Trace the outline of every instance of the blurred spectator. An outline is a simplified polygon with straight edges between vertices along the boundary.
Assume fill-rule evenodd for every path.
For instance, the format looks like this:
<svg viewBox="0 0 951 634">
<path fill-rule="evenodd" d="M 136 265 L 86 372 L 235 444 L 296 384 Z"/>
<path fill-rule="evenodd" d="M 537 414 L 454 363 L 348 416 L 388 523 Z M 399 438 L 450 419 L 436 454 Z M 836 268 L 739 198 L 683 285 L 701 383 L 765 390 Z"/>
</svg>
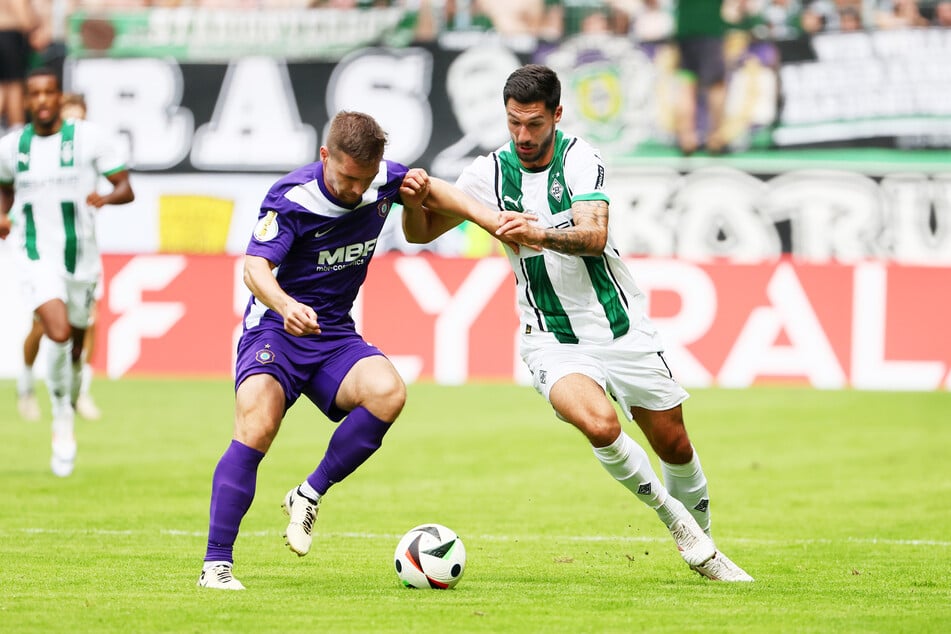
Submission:
<svg viewBox="0 0 951 634">
<path fill-rule="evenodd" d="M 750 32 L 753 38 L 760 40 L 769 40 L 773 41 L 792 40 L 799 38 L 805 30 L 803 23 L 803 8 L 800 0 L 741 0 L 731 7 L 732 13 L 728 12 L 726 16 L 727 21 L 739 28 Z"/>
<path fill-rule="evenodd" d="M 24 84 L 31 50 L 29 39 L 32 33 L 39 26 L 39 20 L 29 0 L 0 0 L 0 127 L 5 124 L 9 128 L 21 126 L 25 123 Z"/>
<path fill-rule="evenodd" d="M 538 35 L 542 27 L 544 12 L 544 0 L 412 0 L 406 3 L 408 9 L 418 11 L 419 20 L 416 36 L 421 41 L 432 40 L 442 31 L 494 31 L 504 36 Z"/>
<path fill-rule="evenodd" d="M 33 51 L 32 67 L 41 67 L 52 68 L 61 78 L 66 55 L 66 48 L 67 20 L 69 15 L 77 9 L 78 0 L 34 0 L 33 5 L 37 13 L 38 23 L 30 37 L 30 44 Z"/>
<path fill-rule="evenodd" d="M 637 42 L 642 43 L 655 43 L 667 40 L 673 36 L 675 24 L 674 19 L 674 11 L 671 0 L 643 0 L 640 6 L 636 8 L 632 16 L 634 21 L 631 32 Z"/>
<path fill-rule="evenodd" d="M 689 156 L 699 149 L 702 143 L 710 153 L 717 154 L 725 152 L 725 145 L 718 132 L 721 123 L 725 99 L 726 68 L 724 54 L 724 37 L 727 30 L 727 24 L 722 17 L 724 0 L 677 0 L 675 40 L 680 54 L 678 75 L 680 79 L 679 83 L 676 113 L 676 129 L 678 146 L 683 154 Z"/>
<path fill-rule="evenodd" d="M 934 10 L 934 17 L 932 21 L 933 25 L 947 28 L 951 27 L 951 0 L 942 0 L 935 5 Z"/>
<path fill-rule="evenodd" d="M 875 23 L 878 28 L 887 29 L 920 27 L 929 25 L 927 19 L 922 16 L 917 0 L 883 0 L 875 16 Z"/>
<path fill-rule="evenodd" d="M 609 33 L 627 36 L 631 30 L 632 18 L 640 4 L 640 0 L 566 0 L 562 2 L 547 2 L 544 33 L 548 39 L 556 39 L 582 33 Z"/>
<path fill-rule="evenodd" d="M 862 31 L 864 28 L 860 11 L 850 5 L 839 9 L 839 31 L 844 32 L 849 32 Z"/>
<path fill-rule="evenodd" d="M 541 29 L 545 10 L 544 0 L 475 0 L 474 4 L 488 17 L 495 31 L 504 36 L 531 35 L 538 35 Z"/>
</svg>

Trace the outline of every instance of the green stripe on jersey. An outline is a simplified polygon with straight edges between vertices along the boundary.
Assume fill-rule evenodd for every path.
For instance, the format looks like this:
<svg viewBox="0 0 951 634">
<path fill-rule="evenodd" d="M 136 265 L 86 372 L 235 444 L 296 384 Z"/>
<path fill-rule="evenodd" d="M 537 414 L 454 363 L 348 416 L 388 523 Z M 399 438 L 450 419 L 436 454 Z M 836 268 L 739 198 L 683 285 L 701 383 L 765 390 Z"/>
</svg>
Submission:
<svg viewBox="0 0 951 634">
<path fill-rule="evenodd" d="M 563 134 L 559 129 L 556 133 L 554 154 L 548 169 L 548 203 L 550 211 L 554 215 L 567 210 L 571 208 L 572 200 L 564 181 L 564 156 L 570 144 L 569 140 L 564 138 Z"/>
<path fill-rule="evenodd" d="M 60 163 L 61 167 L 72 167 L 74 163 L 74 144 L 73 142 L 75 129 L 74 122 L 67 121 L 62 124 L 60 131 L 61 136 L 60 153 Z"/>
<path fill-rule="evenodd" d="M 502 210 L 524 212 L 522 201 L 522 172 L 520 163 L 514 151 L 514 141 L 509 145 L 512 151 L 498 153 L 501 177 Z"/>
<path fill-rule="evenodd" d="M 608 271 L 606 262 L 603 257 L 591 256 L 582 256 L 598 300 L 602 307 L 609 322 L 612 333 L 615 339 L 627 333 L 630 328 L 630 321 L 629 316 L 622 303 L 616 287 Z"/>
<path fill-rule="evenodd" d="M 554 334 L 559 343 L 578 343 L 579 339 L 574 332 L 567 314 L 556 293 L 546 268 L 543 254 L 523 259 L 529 287 L 536 305 L 543 314 L 546 329 Z"/>
<path fill-rule="evenodd" d="M 61 206 L 65 234 L 64 257 L 64 261 L 65 267 L 69 273 L 75 273 L 77 260 L 77 250 L 76 215 L 75 203 L 64 201 Z"/>
<path fill-rule="evenodd" d="M 29 169 L 31 143 L 34 135 L 34 129 L 32 124 L 27 124 L 23 129 L 19 139 L 17 161 L 17 172 L 23 172 Z"/>
<path fill-rule="evenodd" d="M 25 231 L 26 249 L 29 260 L 39 260 L 39 254 L 37 249 L 36 232 L 36 227 L 31 203 L 25 203 L 22 210 L 25 221 Z"/>
</svg>

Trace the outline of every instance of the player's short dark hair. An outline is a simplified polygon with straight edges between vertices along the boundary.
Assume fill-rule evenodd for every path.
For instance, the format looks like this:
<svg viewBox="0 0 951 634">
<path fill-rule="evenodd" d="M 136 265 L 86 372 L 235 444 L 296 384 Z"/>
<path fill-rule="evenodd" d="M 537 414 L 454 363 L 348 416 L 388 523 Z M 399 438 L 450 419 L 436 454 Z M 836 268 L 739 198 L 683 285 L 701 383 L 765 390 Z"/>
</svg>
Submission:
<svg viewBox="0 0 951 634">
<path fill-rule="evenodd" d="M 560 104 L 561 90 L 560 81 L 556 73 L 547 66 L 535 64 L 528 64 L 512 72 L 506 82 L 503 92 L 503 103 L 507 105 L 510 99 L 523 104 L 532 103 L 540 101 L 544 102 L 546 109 L 553 113 Z"/>
<path fill-rule="evenodd" d="M 351 111 L 341 111 L 335 115 L 331 123 L 327 141 L 327 148 L 332 152 L 340 152 L 346 154 L 358 163 L 366 165 L 381 162 L 387 140 L 386 133 L 374 118 L 364 113 Z"/>
<path fill-rule="evenodd" d="M 61 89 L 62 85 L 59 75 L 56 71 L 49 67 L 42 66 L 33 69 L 29 71 L 26 77 L 26 80 L 36 77 L 50 76 L 56 80 L 58 89 Z"/>
</svg>

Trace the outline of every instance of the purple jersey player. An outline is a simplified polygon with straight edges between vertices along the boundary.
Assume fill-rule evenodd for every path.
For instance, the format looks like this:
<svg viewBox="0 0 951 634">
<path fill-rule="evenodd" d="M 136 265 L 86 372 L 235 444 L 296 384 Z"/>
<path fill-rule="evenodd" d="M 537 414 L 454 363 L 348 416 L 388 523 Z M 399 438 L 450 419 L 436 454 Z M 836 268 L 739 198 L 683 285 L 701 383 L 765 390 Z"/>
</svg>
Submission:
<svg viewBox="0 0 951 634">
<path fill-rule="evenodd" d="M 234 437 L 213 474 L 208 541 L 199 587 L 240 590 L 245 587 L 232 575 L 233 547 L 241 521 L 253 501 L 258 466 L 276 436 L 285 413 L 303 393 L 331 420 L 340 421 L 316 470 L 286 494 L 282 505 L 290 520 L 285 535 L 287 546 L 301 557 L 309 552 L 319 500 L 335 482 L 340 482 L 373 454 L 405 403 L 406 387 L 390 361 L 358 334 L 349 312 L 363 282 L 386 216 L 394 202 L 417 207 L 427 194 L 428 178 L 424 172 L 382 158 L 387 136 L 374 119 L 362 113 L 342 112 L 335 116 L 319 161 L 297 169 L 275 183 L 266 196 L 245 259 L 244 278 L 253 295 L 247 307 L 237 353 Z"/>
</svg>

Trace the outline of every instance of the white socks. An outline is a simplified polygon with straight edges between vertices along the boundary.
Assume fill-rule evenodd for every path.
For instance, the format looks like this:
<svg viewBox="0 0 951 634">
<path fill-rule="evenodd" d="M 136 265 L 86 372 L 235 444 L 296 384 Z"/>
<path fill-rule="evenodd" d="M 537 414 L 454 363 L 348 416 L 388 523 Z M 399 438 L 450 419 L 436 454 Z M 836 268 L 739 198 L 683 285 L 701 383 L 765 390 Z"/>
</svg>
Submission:
<svg viewBox="0 0 951 634">
<path fill-rule="evenodd" d="M 52 411 L 54 419 L 63 416 L 67 413 L 72 414 L 72 404 L 71 406 L 73 372 L 70 359 L 72 343 L 69 339 L 67 342 L 61 343 L 52 342 L 49 349 L 47 386 L 49 390 L 52 403 Z"/>
<path fill-rule="evenodd" d="M 33 372 L 33 366 L 28 366 L 24 365 L 17 377 L 17 391 L 18 395 L 31 394 L 35 392 L 35 380 Z"/>
<path fill-rule="evenodd" d="M 595 455 L 608 472 L 642 501 L 657 512 L 661 520 L 669 528 L 677 518 L 687 513 L 682 504 L 668 493 L 651 467 L 648 455 L 642 447 L 622 431 L 618 438 L 609 446 L 593 449 Z"/>
<path fill-rule="evenodd" d="M 709 505 L 709 496 L 706 478 L 701 466 L 697 452 L 694 449 L 691 461 L 682 465 L 671 464 L 661 461 L 661 466 L 665 484 L 671 495 L 681 501 L 707 535 L 711 533 L 711 521 Z"/>
<path fill-rule="evenodd" d="M 80 383 L 79 394 L 89 394 L 93 375 L 93 370 L 91 364 L 84 361 L 82 368 Z M 84 351 L 84 359 L 86 355 Z"/>
<path fill-rule="evenodd" d="M 323 497 L 311 486 L 309 482 L 305 479 L 299 486 L 299 490 L 300 494 L 307 498 L 311 500 L 318 501 Z"/>
</svg>

